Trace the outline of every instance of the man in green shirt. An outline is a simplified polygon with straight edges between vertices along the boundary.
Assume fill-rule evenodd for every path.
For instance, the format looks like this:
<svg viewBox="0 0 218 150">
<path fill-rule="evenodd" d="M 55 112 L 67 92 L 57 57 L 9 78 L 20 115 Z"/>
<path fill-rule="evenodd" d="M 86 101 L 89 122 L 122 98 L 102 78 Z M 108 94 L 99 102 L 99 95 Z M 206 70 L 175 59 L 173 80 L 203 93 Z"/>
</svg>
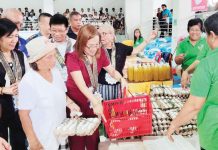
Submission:
<svg viewBox="0 0 218 150">
<path fill-rule="evenodd" d="M 218 150 L 218 91 L 218 50 L 218 12 L 208 17 L 204 24 L 207 34 L 207 40 L 208 44 L 212 50 L 209 56 L 202 60 L 198 66 L 196 70 L 192 79 L 191 86 L 191 94 L 189 98 L 180 112 L 174 120 L 172 121 L 167 133 L 168 139 L 173 140 L 171 135 L 182 125 L 186 124 L 188 122 L 198 114 L 197 121 L 200 144 L 203 150 Z"/>
</svg>

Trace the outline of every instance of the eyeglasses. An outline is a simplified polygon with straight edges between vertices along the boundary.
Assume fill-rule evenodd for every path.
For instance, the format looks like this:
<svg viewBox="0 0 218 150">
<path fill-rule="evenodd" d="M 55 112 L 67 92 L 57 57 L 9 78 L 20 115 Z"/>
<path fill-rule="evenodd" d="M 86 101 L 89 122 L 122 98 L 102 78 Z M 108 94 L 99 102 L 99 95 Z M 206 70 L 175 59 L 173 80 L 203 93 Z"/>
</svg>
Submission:
<svg viewBox="0 0 218 150">
<path fill-rule="evenodd" d="M 85 46 L 89 49 L 98 48 L 100 47 L 100 44 L 93 44 L 91 45 L 92 44 Z"/>
</svg>

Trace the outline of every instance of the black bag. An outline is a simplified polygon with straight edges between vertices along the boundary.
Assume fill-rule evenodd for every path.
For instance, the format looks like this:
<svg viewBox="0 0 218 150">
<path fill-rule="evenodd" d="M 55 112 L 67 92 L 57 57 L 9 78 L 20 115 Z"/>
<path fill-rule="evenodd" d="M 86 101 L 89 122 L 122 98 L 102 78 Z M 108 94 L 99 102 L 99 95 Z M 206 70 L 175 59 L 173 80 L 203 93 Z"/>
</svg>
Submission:
<svg viewBox="0 0 218 150">
<path fill-rule="evenodd" d="M 167 52 L 163 52 L 162 54 L 162 58 L 163 58 L 165 62 L 169 63 L 170 67 L 171 65 L 172 57 L 173 57 L 172 53 Z"/>
</svg>

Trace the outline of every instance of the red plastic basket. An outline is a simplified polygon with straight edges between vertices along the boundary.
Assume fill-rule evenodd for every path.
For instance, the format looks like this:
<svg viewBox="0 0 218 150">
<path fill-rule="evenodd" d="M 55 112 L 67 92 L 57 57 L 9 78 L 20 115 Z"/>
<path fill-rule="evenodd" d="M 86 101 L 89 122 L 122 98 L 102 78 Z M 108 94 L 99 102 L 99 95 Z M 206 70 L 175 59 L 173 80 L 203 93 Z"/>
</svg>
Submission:
<svg viewBox="0 0 218 150">
<path fill-rule="evenodd" d="M 104 122 L 105 127 L 109 138 L 111 139 L 128 137 L 135 136 L 151 134 L 152 132 L 152 107 L 149 96 L 141 96 L 139 97 L 135 97 L 118 99 L 106 101 L 103 102 L 104 112 L 107 122 Z"/>
</svg>

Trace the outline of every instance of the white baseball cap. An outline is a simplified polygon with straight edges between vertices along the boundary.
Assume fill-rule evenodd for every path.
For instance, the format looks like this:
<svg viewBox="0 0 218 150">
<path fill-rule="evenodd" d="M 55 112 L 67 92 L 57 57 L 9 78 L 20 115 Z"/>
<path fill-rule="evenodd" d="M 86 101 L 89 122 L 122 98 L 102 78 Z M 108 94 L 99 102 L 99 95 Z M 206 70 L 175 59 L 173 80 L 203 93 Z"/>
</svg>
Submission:
<svg viewBox="0 0 218 150">
<path fill-rule="evenodd" d="M 50 52 L 54 50 L 55 50 L 56 46 L 55 44 L 50 42 L 49 39 L 43 36 L 39 36 L 41 37 L 38 37 L 32 40 L 26 44 L 26 47 L 29 55 L 28 60 L 29 63 L 31 63 L 35 62 L 43 57 Z"/>
</svg>

